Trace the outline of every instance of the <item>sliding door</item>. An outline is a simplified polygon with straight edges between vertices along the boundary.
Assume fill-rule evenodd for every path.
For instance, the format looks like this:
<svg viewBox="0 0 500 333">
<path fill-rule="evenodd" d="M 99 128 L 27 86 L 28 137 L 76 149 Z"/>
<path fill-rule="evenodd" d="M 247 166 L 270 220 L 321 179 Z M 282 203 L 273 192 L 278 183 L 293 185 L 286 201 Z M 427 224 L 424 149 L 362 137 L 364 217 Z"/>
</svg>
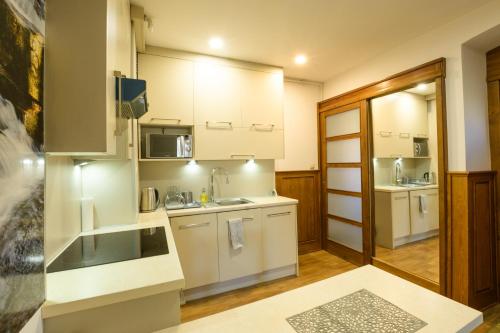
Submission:
<svg viewBox="0 0 500 333">
<path fill-rule="evenodd" d="M 367 155 L 366 126 L 366 102 L 362 101 L 320 113 L 322 180 L 323 215 L 323 225 L 326 237 L 326 248 L 338 254 L 358 262 L 363 262 L 364 247 L 369 246 L 369 242 L 363 241 L 363 228 L 370 225 L 365 212 L 369 212 L 368 201 L 364 202 L 363 198 L 368 197 L 369 191 L 367 177 L 368 173 L 366 159 Z"/>
</svg>

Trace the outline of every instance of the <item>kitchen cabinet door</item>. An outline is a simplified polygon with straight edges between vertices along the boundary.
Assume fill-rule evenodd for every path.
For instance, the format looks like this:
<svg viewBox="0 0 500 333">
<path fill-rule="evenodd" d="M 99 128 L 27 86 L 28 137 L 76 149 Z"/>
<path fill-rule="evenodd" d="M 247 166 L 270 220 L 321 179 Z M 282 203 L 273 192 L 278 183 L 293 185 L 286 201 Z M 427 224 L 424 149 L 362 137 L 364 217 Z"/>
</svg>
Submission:
<svg viewBox="0 0 500 333">
<path fill-rule="evenodd" d="M 276 129 L 283 129 L 283 110 L 284 90 L 283 73 L 281 70 L 271 73 L 252 70 L 242 70 L 239 71 L 241 76 L 241 107 L 243 127 L 252 127 L 261 128 L 273 127 Z"/>
<path fill-rule="evenodd" d="M 139 119 L 139 123 L 144 124 L 158 124 L 193 125 L 193 84 L 194 66 L 191 61 L 147 54 L 139 54 L 138 59 L 138 77 L 147 81 L 147 96 L 149 105 L 149 109 L 147 113 Z"/>
<path fill-rule="evenodd" d="M 230 160 L 235 152 L 243 150 L 240 144 L 241 140 L 241 128 L 234 128 L 230 127 L 222 128 L 210 128 L 205 125 L 196 125 L 194 129 L 194 158 L 198 160 Z"/>
<path fill-rule="evenodd" d="M 225 126 L 234 128 L 241 127 L 241 74 L 239 69 L 210 62 L 200 62 L 195 64 L 194 85 L 194 116 L 195 124 L 216 128 Z"/>
<path fill-rule="evenodd" d="M 296 205 L 289 206 L 281 206 L 262 209 L 262 235 L 263 257 L 263 270 L 265 271 L 290 265 L 296 264 L 298 252 L 297 231 L 297 226 Z"/>
<path fill-rule="evenodd" d="M 439 200 L 438 189 L 430 189 L 428 190 L 422 190 L 410 191 L 410 201 L 411 223 L 411 233 L 414 235 L 437 229 L 439 228 Z M 421 195 L 425 197 L 427 204 L 427 213 L 421 212 L 419 200 Z"/>
<path fill-rule="evenodd" d="M 374 141 L 374 157 L 379 158 L 386 158 L 413 157 L 413 140 L 409 133 L 401 133 L 383 132 L 375 133 L 373 137 Z"/>
<path fill-rule="evenodd" d="M 131 77 L 131 55 L 130 2 L 125 0 L 90 1 L 76 0 L 72 1 L 54 0 L 50 4 L 46 19 L 46 35 L 44 103 L 47 114 L 45 118 L 45 151 L 52 153 L 69 153 L 81 155 L 114 157 L 121 151 L 126 151 L 128 147 L 117 147 L 117 138 L 126 135 L 126 122 L 117 111 L 116 100 L 115 70 L 122 74 Z"/>
<path fill-rule="evenodd" d="M 260 209 L 251 209 L 247 210 L 227 212 L 217 214 L 218 224 L 219 265 L 220 281 L 225 281 L 259 273 L 263 271 L 262 248 L 262 222 Z M 243 247 L 239 249 L 234 250 L 231 244 L 229 231 L 228 220 L 234 218 L 243 218 Z"/>
<path fill-rule="evenodd" d="M 203 214 L 171 218 L 171 225 L 175 242 L 185 279 L 186 283 L 186 289 L 193 288 L 218 282 L 219 278 L 218 252 L 217 219 L 217 214 Z"/>
<path fill-rule="evenodd" d="M 249 128 L 241 128 L 239 136 L 239 145 L 236 152 L 239 156 L 243 156 L 246 154 L 252 155 L 256 159 L 279 159 L 284 158 L 284 134 L 282 129 L 275 129 L 261 130 L 255 127 L 251 127 Z"/>
<path fill-rule="evenodd" d="M 408 192 L 397 192 L 391 194 L 391 201 L 392 223 L 392 228 L 393 238 L 397 239 L 398 238 L 408 236 L 410 235 L 410 217 L 409 196 Z M 383 209 L 383 206 L 378 208 Z"/>
</svg>

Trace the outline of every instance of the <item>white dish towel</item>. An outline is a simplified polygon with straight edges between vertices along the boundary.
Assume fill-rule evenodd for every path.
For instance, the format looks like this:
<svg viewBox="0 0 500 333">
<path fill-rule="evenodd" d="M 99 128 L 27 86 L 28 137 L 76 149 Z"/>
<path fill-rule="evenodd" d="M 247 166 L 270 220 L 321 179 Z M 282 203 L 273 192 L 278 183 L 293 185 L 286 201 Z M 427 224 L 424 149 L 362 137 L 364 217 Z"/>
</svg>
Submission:
<svg viewBox="0 0 500 333">
<path fill-rule="evenodd" d="M 228 220 L 229 230 L 229 235 L 231 242 L 232 248 L 235 250 L 239 249 L 243 247 L 244 230 L 243 229 L 243 219 L 241 218 L 233 218 L 235 219 L 230 219 Z"/>
<path fill-rule="evenodd" d="M 427 206 L 427 195 L 419 195 L 419 209 L 422 214 L 426 214 L 428 213 Z"/>
</svg>

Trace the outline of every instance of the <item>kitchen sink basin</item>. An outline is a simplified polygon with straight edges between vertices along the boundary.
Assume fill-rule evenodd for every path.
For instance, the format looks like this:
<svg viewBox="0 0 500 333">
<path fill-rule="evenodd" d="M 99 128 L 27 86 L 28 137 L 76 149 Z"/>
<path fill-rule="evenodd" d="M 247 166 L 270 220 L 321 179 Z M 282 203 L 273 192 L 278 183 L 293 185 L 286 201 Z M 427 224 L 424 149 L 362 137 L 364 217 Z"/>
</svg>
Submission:
<svg viewBox="0 0 500 333">
<path fill-rule="evenodd" d="M 215 203 L 216 204 L 219 206 L 226 206 L 239 205 L 244 204 L 253 203 L 253 202 L 247 199 L 241 198 L 236 198 L 234 199 L 226 199 L 216 200 Z"/>
</svg>

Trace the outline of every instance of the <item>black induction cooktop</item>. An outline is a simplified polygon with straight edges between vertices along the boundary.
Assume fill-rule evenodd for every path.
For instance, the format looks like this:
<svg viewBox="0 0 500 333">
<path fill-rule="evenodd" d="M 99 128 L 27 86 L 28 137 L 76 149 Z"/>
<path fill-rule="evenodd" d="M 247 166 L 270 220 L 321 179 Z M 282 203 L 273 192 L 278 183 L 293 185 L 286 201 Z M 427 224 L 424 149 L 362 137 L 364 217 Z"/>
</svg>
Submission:
<svg viewBox="0 0 500 333">
<path fill-rule="evenodd" d="M 80 236 L 47 267 L 47 273 L 51 273 L 61 271 L 94 266 L 161 255 L 169 253 L 164 227 L 149 228 L 116 232 L 92 235 L 88 236 Z"/>
</svg>

